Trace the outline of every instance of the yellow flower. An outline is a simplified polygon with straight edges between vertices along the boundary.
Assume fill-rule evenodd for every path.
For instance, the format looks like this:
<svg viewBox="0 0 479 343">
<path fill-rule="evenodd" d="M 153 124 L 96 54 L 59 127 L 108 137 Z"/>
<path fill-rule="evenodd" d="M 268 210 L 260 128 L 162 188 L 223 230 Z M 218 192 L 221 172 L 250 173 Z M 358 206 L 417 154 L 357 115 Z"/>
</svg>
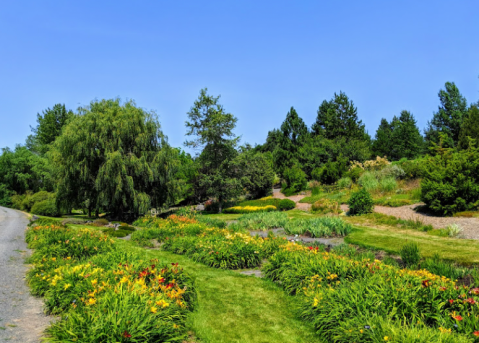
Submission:
<svg viewBox="0 0 479 343">
<path fill-rule="evenodd" d="M 91 298 L 88 300 L 88 304 L 91 305 L 97 304 L 96 303 L 96 299 L 95 298 Z"/>
<path fill-rule="evenodd" d="M 124 276 L 120 281 L 120 283 L 124 283 L 128 282 L 128 277 Z"/>
<path fill-rule="evenodd" d="M 389 339 L 389 337 L 388 336 L 384 336 L 384 341 L 388 341 Z"/>
<path fill-rule="evenodd" d="M 65 284 L 64 286 L 64 290 L 66 290 L 72 285 L 70 284 Z"/>
<path fill-rule="evenodd" d="M 96 280 L 98 279 L 95 279 L 91 281 L 91 283 L 94 287 L 96 285 L 98 281 Z"/>
<path fill-rule="evenodd" d="M 157 308 L 155 307 L 151 307 L 150 311 L 153 313 L 156 313 L 157 312 Z"/>
<path fill-rule="evenodd" d="M 69 256 L 68 255 L 67 260 L 70 260 L 72 258 Z"/>
<path fill-rule="evenodd" d="M 163 300 L 160 300 L 156 302 L 156 305 L 164 308 L 169 306 L 169 302 L 168 304 L 167 302 Z"/>
<path fill-rule="evenodd" d="M 360 329 L 360 333 L 363 333 L 365 331 L 362 329 Z"/>
</svg>

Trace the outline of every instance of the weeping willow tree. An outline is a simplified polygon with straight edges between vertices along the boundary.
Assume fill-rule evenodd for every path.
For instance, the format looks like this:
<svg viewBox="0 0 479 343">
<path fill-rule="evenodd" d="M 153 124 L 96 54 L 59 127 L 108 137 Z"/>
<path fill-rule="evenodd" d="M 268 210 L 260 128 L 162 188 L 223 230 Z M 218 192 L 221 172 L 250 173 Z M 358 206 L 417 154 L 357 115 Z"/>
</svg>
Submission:
<svg viewBox="0 0 479 343">
<path fill-rule="evenodd" d="M 61 136 L 57 138 L 50 153 L 56 170 L 56 177 L 58 181 L 57 200 L 59 206 L 70 209 L 76 206 L 87 208 L 90 216 L 93 211 L 105 210 L 120 219 L 126 214 L 143 214 L 152 207 L 158 207 L 174 202 L 177 185 L 173 177 L 178 165 L 177 151 L 168 145 L 155 114 L 141 109 L 132 100 L 122 104 L 119 99 L 109 100 L 94 101 L 84 108 L 80 108 L 79 113 L 65 128 Z"/>
</svg>

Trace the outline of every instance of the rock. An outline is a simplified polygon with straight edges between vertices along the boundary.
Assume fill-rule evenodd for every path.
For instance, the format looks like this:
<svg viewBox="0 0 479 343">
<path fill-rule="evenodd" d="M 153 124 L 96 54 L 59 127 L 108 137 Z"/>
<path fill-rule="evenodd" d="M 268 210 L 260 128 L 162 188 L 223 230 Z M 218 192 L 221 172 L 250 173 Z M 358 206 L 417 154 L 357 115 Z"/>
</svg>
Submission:
<svg viewBox="0 0 479 343">
<path fill-rule="evenodd" d="M 205 206 L 202 204 L 198 204 L 196 207 L 196 211 L 203 211 L 205 210 Z"/>
</svg>

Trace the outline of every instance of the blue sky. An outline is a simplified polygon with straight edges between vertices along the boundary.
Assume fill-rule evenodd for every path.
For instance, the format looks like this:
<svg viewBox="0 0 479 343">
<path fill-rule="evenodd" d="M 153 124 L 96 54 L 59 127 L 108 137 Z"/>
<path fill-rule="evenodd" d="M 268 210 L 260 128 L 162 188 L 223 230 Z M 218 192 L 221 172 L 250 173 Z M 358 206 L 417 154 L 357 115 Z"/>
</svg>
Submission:
<svg viewBox="0 0 479 343">
<path fill-rule="evenodd" d="M 446 81 L 454 81 L 469 103 L 479 101 L 479 48 L 478 1 L 222 1 L 4 1 L 0 13 L 0 147 L 23 143 L 36 119 L 36 114 L 56 103 L 64 103 L 72 110 L 95 99 L 120 97 L 135 100 L 140 107 L 157 112 L 164 132 L 173 146 L 181 146 L 184 141 L 186 113 L 204 86 L 214 95 L 220 94 L 225 109 L 238 117 L 236 133 L 242 136 L 242 142 L 263 143 L 269 130 L 280 126 L 290 107 L 294 106 L 309 127 L 313 123 L 320 103 L 342 89 L 353 101 L 369 133 L 373 136 L 382 116 L 390 119 L 404 109 L 412 111 L 422 130 L 439 104 L 437 93 Z"/>
</svg>

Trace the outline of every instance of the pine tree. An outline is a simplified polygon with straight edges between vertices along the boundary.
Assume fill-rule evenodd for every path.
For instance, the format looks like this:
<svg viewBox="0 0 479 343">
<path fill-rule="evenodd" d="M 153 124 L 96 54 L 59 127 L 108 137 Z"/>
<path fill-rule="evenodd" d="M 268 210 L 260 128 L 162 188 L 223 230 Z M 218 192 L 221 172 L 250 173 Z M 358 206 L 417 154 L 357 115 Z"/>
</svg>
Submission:
<svg viewBox="0 0 479 343">
<path fill-rule="evenodd" d="M 219 206 L 219 211 L 221 214 L 223 203 L 240 194 L 241 190 L 241 184 L 237 169 L 233 165 L 233 161 L 237 154 L 236 148 L 239 138 L 234 135 L 233 130 L 236 126 L 237 118 L 224 110 L 223 106 L 219 104 L 219 97 L 214 97 L 207 94 L 207 88 L 200 90 L 200 95 L 188 113 L 189 121 L 186 122 L 187 131 L 187 136 L 197 136 L 193 140 L 185 142 L 186 146 L 203 149 L 198 159 L 200 166 L 200 186 L 205 188 L 207 195 L 217 198 Z"/>
<path fill-rule="evenodd" d="M 350 139 L 369 140 L 369 137 L 365 131 L 365 127 L 361 120 L 358 119 L 357 113 L 357 109 L 354 105 L 353 101 L 349 99 L 345 93 L 341 92 L 338 94 L 335 93 L 333 98 L 329 101 L 323 101 L 318 110 L 316 122 L 312 126 L 312 133 L 315 135 L 322 135 L 328 139 L 335 139 L 343 137 Z"/>
<path fill-rule="evenodd" d="M 373 156 L 379 156 L 383 157 L 386 156 L 390 157 L 392 145 L 392 127 L 390 123 L 383 117 L 379 126 L 376 132 L 375 138 L 372 144 L 372 152 Z"/>
<path fill-rule="evenodd" d="M 417 126 L 414 116 L 408 111 L 402 110 L 400 116 L 401 117 L 393 119 L 392 130 L 392 148 L 391 160 L 399 160 L 402 158 L 413 159 L 418 157 L 423 151 L 423 139 Z"/>
<path fill-rule="evenodd" d="M 283 173 L 285 169 L 290 167 L 298 161 L 299 157 L 299 149 L 307 140 L 309 133 L 308 129 L 305 123 L 298 115 L 293 106 L 287 114 L 285 121 L 282 123 L 280 131 L 281 135 L 277 135 L 277 145 L 273 153 L 274 161 L 275 166 L 279 173 Z"/>
<path fill-rule="evenodd" d="M 459 137 L 459 149 L 467 149 L 469 146 L 469 138 L 475 139 L 476 146 L 478 146 L 479 142 L 479 104 L 477 105 L 471 105 L 469 109 L 466 117 L 463 122 L 463 123 Z"/>
<path fill-rule="evenodd" d="M 445 89 L 441 89 L 438 94 L 441 104 L 426 128 L 425 133 L 426 140 L 429 146 L 434 145 L 432 143 L 439 144 L 440 138 L 439 133 L 441 132 L 445 135 L 446 139 L 443 143 L 450 147 L 456 146 L 458 142 L 462 123 L 467 111 L 467 100 L 462 96 L 457 87 L 453 82 L 446 82 Z"/>
</svg>

